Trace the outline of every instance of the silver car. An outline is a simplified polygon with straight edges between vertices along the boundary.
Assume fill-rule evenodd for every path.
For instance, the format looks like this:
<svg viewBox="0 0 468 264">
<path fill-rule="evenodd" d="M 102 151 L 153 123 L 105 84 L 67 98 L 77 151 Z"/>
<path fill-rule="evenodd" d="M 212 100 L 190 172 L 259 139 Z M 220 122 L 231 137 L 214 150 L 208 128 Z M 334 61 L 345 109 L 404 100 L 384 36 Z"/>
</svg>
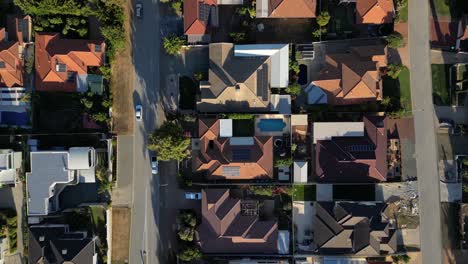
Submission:
<svg viewBox="0 0 468 264">
<path fill-rule="evenodd" d="M 142 119 L 142 107 L 141 105 L 137 105 L 135 108 L 135 116 L 137 121 L 141 121 Z"/>
<path fill-rule="evenodd" d="M 152 174 L 154 175 L 158 174 L 158 161 L 156 157 L 157 156 L 152 156 L 151 158 L 151 162 Z"/>
<path fill-rule="evenodd" d="M 187 192 L 185 194 L 185 199 L 190 200 L 201 200 L 202 196 L 201 193 Z"/>
<path fill-rule="evenodd" d="M 142 10 L 143 6 L 142 8 L 142 4 L 143 3 L 140 2 L 136 3 L 135 9 L 135 13 L 137 18 L 142 18 L 143 12 Z"/>
</svg>

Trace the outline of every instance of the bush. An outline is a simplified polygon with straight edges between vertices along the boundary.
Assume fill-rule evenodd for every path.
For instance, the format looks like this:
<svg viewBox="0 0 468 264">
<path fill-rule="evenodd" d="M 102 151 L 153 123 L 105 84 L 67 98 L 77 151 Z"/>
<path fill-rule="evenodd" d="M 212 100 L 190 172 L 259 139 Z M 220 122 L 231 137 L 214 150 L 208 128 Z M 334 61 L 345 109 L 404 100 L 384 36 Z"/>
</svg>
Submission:
<svg viewBox="0 0 468 264">
<path fill-rule="evenodd" d="M 164 50 L 165 49 L 167 54 L 174 56 L 179 54 L 183 44 L 184 44 L 184 40 L 182 38 L 175 36 L 177 35 L 172 35 L 168 37 L 165 37 L 163 41 Z"/>
<path fill-rule="evenodd" d="M 178 236 L 181 240 L 185 241 L 189 241 L 189 242 L 193 241 L 194 236 L 194 232 L 195 232 L 193 228 L 189 227 L 183 227 L 184 228 L 180 228 L 182 229 L 178 231 Z"/>
<path fill-rule="evenodd" d="M 254 114 L 242 113 L 232 113 L 227 115 L 227 118 L 237 120 L 250 120 L 254 119 L 255 115 Z"/>
<path fill-rule="evenodd" d="M 231 40 L 235 43 L 240 43 L 245 41 L 247 37 L 246 33 L 242 32 L 232 32 L 228 35 L 233 39 Z"/>
<path fill-rule="evenodd" d="M 388 47 L 396 49 L 399 48 L 403 47 L 405 44 L 404 38 L 403 37 L 400 33 L 396 32 L 392 33 L 393 34 L 388 35 L 386 39 Z"/>
<path fill-rule="evenodd" d="M 293 164 L 293 160 L 292 157 L 287 158 L 277 159 L 274 164 L 275 167 L 281 167 L 286 166 L 284 167 L 289 167 Z"/>
<path fill-rule="evenodd" d="M 34 47 L 30 45 L 29 45 L 27 49 L 26 50 L 25 65 L 25 69 L 26 73 L 31 74 L 33 70 L 34 64 Z"/>
<path fill-rule="evenodd" d="M 157 151 L 158 155 L 158 160 L 164 160 L 162 161 L 172 160 L 176 160 L 180 161 L 188 157 L 190 153 L 189 152 L 188 148 L 190 144 L 190 139 L 184 136 L 182 127 L 178 124 L 170 121 L 166 121 L 160 128 L 155 130 L 149 137 L 148 149 L 153 151 Z"/>
<path fill-rule="evenodd" d="M 404 66 L 400 64 L 389 64 L 387 68 L 387 75 L 392 78 L 395 79 L 397 79 L 400 74 L 405 67 L 406 66 Z"/>
<path fill-rule="evenodd" d="M 289 64 L 289 68 L 291 72 L 292 70 L 296 75 L 299 74 L 300 70 L 299 63 L 295 60 L 290 60 Z"/>
</svg>

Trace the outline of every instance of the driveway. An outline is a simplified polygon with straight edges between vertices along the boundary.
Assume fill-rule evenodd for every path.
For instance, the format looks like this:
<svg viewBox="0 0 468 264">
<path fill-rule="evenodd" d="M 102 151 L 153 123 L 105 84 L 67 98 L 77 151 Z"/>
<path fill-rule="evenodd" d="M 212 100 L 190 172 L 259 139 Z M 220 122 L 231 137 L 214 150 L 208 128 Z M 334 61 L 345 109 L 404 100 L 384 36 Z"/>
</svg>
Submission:
<svg viewBox="0 0 468 264">
<path fill-rule="evenodd" d="M 306 201 L 293 201 L 293 217 L 294 225 L 296 228 L 295 236 L 296 234 L 295 240 L 300 244 L 306 239 L 310 239 L 310 236 L 306 237 L 306 230 L 310 231 L 313 230 L 313 225 L 312 220 L 315 213 L 315 209 L 312 202 Z"/>
</svg>

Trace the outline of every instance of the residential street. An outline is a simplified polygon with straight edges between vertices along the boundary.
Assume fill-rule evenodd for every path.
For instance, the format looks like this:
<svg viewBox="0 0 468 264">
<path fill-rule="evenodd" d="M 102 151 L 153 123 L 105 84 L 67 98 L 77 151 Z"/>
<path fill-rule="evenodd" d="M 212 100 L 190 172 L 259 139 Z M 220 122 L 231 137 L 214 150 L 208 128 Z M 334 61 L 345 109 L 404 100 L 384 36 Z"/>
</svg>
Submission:
<svg viewBox="0 0 468 264">
<path fill-rule="evenodd" d="M 143 19 L 134 17 L 132 25 L 133 61 L 135 69 L 135 89 L 133 95 L 134 105 L 142 104 L 143 112 L 143 121 L 135 122 L 133 146 L 133 195 L 130 246 L 130 256 L 129 263 L 159 263 L 158 257 L 161 252 L 159 248 L 160 243 L 158 223 L 159 223 L 159 177 L 153 177 L 151 173 L 150 156 L 146 144 L 147 136 L 159 125 L 158 108 L 159 66 L 160 35 L 159 26 L 159 0 L 143 0 Z"/>
<path fill-rule="evenodd" d="M 421 243 L 422 259 L 421 263 L 442 263 L 441 213 L 440 202 L 440 190 L 437 163 L 437 150 L 435 128 L 435 117 L 434 108 L 432 100 L 431 60 L 429 44 L 429 1 L 409 1 L 409 44 L 411 79 L 412 106 L 415 124 L 416 142 L 416 153 L 420 203 L 420 239 Z"/>
</svg>

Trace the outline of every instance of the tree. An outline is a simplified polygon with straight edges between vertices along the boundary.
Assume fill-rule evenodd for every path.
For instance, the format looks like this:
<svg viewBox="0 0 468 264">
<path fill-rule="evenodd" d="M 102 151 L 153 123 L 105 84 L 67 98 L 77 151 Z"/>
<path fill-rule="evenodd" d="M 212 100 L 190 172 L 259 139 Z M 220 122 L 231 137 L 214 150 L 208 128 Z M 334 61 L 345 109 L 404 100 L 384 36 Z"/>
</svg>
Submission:
<svg viewBox="0 0 468 264">
<path fill-rule="evenodd" d="M 293 96 L 296 96 L 300 94 L 301 92 L 301 87 L 297 82 L 292 84 L 291 84 L 286 88 L 286 92 Z"/>
<path fill-rule="evenodd" d="M 386 39 L 388 47 L 396 49 L 399 48 L 403 47 L 405 44 L 404 38 L 403 37 L 400 33 L 396 32 L 391 33 L 393 34 L 388 35 Z"/>
<path fill-rule="evenodd" d="M 174 122 L 166 121 L 160 128 L 155 130 L 149 137 L 149 141 L 148 148 L 149 149 L 158 153 L 158 160 L 168 161 L 169 160 L 176 160 L 180 161 L 188 157 L 189 153 L 188 148 L 190 144 L 190 139 L 184 136 L 182 127 L 178 124 Z"/>
<path fill-rule="evenodd" d="M 81 104 L 87 109 L 90 110 L 93 106 L 93 101 L 87 98 L 88 97 L 84 97 L 80 99 Z"/>
<path fill-rule="evenodd" d="M 197 223 L 197 220 L 195 215 L 193 212 L 181 211 L 177 217 L 180 222 L 186 226 L 195 227 Z"/>
<path fill-rule="evenodd" d="M 464 158 L 463 159 L 463 165 L 468 166 L 468 157 Z"/>
<path fill-rule="evenodd" d="M 202 255 L 202 253 L 199 248 L 192 246 L 182 249 L 182 250 L 177 254 L 178 258 L 182 261 L 188 262 L 201 259 Z"/>
<path fill-rule="evenodd" d="M 91 116 L 92 120 L 97 121 L 95 122 L 100 122 L 104 123 L 108 121 L 109 121 L 109 117 L 107 113 L 105 112 L 99 112 L 95 114 L 94 114 Z"/>
<path fill-rule="evenodd" d="M 251 19 L 254 19 L 256 16 L 256 10 L 255 6 L 251 5 L 252 6 L 243 6 L 236 9 L 236 13 L 241 16 L 246 15 L 248 14 Z"/>
<path fill-rule="evenodd" d="M 395 79 L 397 79 L 400 74 L 405 67 L 406 66 L 404 66 L 400 64 L 389 64 L 387 68 L 387 75 L 392 78 Z"/>
<path fill-rule="evenodd" d="M 291 72 L 292 70 L 296 75 L 299 74 L 300 70 L 299 63 L 295 60 L 290 60 L 289 64 L 289 68 Z"/>
<path fill-rule="evenodd" d="M 331 17 L 327 11 L 322 11 L 316 19 L 317 23 L 320 27 L 322 27 L 326 26 L 329 22 Z"/>
<path fill-rule="evenodd" d="M 165 49 L 167 54 L 174 56 L 179 54 L 183 44 L 184 44 L 184 40 L 182 38 L 175 36 L 177 35 L 172 35 L 168 37 L 165 37 L 163 41 L 164 50 Z"/>
<path fill-rule="evenodd" d="M 190 227 L 183 227 L 178 231 L 178 235 L 181 240 L 186 241 L 193 241 L 194 233 L 194 229 Z"/>
<path fill-rule="evenodd" d="M 196 82 L 199 82 L 204 79 L 205 74 L 202 72 L 195 72 L 193 78 Z"/>
<path fill-rule="evenodd" d="M 386 96 L 382 98 L 381 104 L 385 106 L 386 106 L 386 107 L 391 105 L 391 98 L 387 96 Z"/>
</svg>

